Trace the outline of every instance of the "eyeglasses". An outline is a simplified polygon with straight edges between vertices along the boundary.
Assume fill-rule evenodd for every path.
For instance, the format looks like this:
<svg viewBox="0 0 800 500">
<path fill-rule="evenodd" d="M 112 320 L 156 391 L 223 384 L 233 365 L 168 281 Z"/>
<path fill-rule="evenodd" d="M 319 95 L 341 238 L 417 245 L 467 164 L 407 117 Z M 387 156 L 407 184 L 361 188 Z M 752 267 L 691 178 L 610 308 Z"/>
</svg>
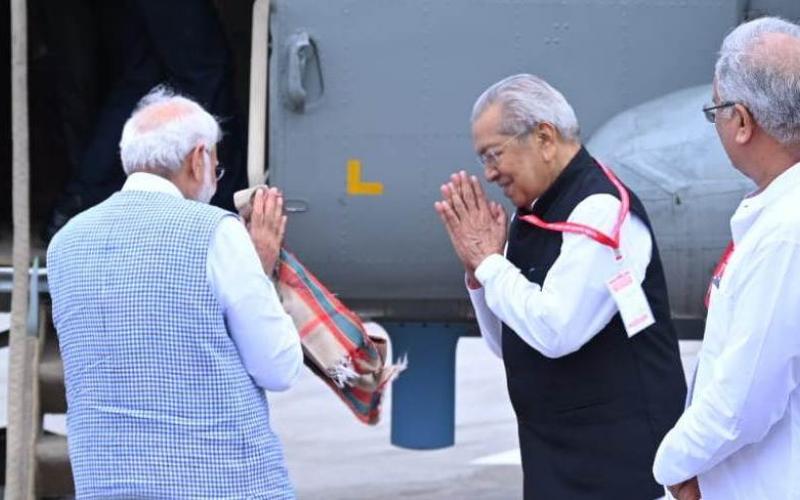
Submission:
<svg viewBox="0 0 800 500">
<path fill-rule="evenodd" d="M 711 123 L 715 123 L 718 110 L 730 107 L 735 105 L 737 103 L 729 101 L 727 101 L 715 106 L 713 103 L 707 105 L 702 108 L 704 114 L 706 119 Z"/>
<path fill-rule="evenodd" d="M 529 129 L 524 131 L 520 132 L 511 137 L 498 147 L 490 149 L 483 153 L 478 155 L 478 161 L 484 168 L 494 166 L 498 164 L 505 148 L 514 140 L 531 132 Z"/>
<path fill-rule="evenodd" d="M 221 166 L 221 164 L 217 160 L 217 164 L 214 168 L 214 172 L 215 178 L 218 181 L 224 176 L 225 172 L 225 167 Z M 212 156 L 211 158 L 211 153 L 207 151 L 204 151 L 204 153 L 208 158 L 210 163 Z"/>
</svg>

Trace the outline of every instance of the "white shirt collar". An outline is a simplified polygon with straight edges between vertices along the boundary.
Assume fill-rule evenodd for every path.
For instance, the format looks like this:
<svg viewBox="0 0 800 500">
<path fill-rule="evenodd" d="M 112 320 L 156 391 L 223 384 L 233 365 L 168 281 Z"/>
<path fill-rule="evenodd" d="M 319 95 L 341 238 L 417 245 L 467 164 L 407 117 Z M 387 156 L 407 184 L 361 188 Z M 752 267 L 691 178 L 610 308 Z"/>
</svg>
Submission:
<svg viewBox="0 0 800 500">
<path fill-rule="evenodd" d="M 185 198 L 176 185 L 167 179 L 154 174 L 143 172 L 135 172 L 130 174 L 122 188 L 122 192 L 131 190 L 166 193 L 181 198 Z"/>
<path fill-rule="evenodd" d="M 777 177 L 762 191 L 747 197 L 742 201 L 731 219 L 731 230 L 734 243 L 738 243 L 763 210 L 775 201 L 800 187 L 800 162 L 786 170 Z"/>
</svg>

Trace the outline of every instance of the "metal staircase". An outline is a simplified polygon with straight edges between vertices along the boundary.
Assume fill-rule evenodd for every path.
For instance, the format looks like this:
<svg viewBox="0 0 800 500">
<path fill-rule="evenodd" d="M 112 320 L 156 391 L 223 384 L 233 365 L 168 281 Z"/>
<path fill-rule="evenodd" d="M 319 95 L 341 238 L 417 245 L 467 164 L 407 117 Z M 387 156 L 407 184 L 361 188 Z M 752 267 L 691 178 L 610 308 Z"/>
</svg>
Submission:
<svg viewBox="0 0 800 500">
<path fill-rule="evenodd" d="M 9 429 L 8 433 L 15 433 L 16 442 L 24 447 L 18 454 L 20 461 L 33 461 L 33 466 L 29 468 L 21 478 L 6 478 L 17 481 L 18 488 L 14 492 L 8 491 L 6 498 L 60 498 L 74 495 L 74 489 L 67 447 L 66 436 L 48 433 L 42 429 L 45 414 L 64 414 L 67 408 L 64 385 L 63 368 L 52 318 L 50 300 L 47 294 L 46 273 L 40 272 L 36 263 L 30 274 L 29 309 L 26 344 L 21 353 L 11 352 L 9 358 L 23 356 L 24 370 L 28 376 L 21 377 L 21 387 L 16 391 L 9 390 L 9 409 L 13 408 L 21 417 L 21 424 Z M 12 276 L 10 268 L 0 268 L 0 293 L 8 293 Z M 9 450 L 8 460 L 13 462 L 17 458 L 14 450 Z M 11 344 L 12 351 L 20 346 Z M 15 394 L 24 396 L 15 398 Z"/>
</svg>

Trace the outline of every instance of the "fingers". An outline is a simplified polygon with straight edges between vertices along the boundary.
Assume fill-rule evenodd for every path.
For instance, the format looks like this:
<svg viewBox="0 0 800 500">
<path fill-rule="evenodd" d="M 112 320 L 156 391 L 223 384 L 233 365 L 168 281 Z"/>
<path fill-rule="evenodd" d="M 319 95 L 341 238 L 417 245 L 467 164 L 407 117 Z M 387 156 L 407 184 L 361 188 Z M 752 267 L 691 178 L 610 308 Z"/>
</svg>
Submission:
<svg viewBox="0 0 800 500">
<path fill-rule="evenodd" d="M 453 228 L 458 225 L 459 221 L 458 217 L 451 207 L 448 202 L 444 201 L 440 201 L 435 203 L 436 210 L 446 227 L 448 232 L 452 234 Z"/>
<path fill-rule="evenodd" d="M 276 199 L 277 191 L 275 188 L 269 188 L 266 192 L 265 196 L 264 209 L 264 216 L 266 222 L 271 224 L 274 220 L 274 215 L 276 203 Z"/>
<path fill-rule="evenodd" d="M 274 208 L 272 214 L 272 219 L 273 227 L 280 229 L 281 223 L 283 218 L 286 218 L 283 214 L 283 200 L 282 193 L 276 189 L 275 194 L 275 201 Z"/>
<path fill-rule="evenodd" d="M 498 217 L 497 206 L 498 204 L 493 201 L 489 201 L 488 204 L 489 211 L 492 218 L 495 219 Z"/>
<path fill-rule="evenodd" d="M 471 181 L 465 171 L 461 170 L 456 176 L 456 182 L 459 187 L 465 206 L 469 209 L 479 209 L 478 201 Z"/>
<path fill-rule="evenodd" d="M 239 210 L 239 214 L 241 219 L 244 223 L 248 223 L 250 219 L 253 209 L 253 202 L 251 198 L 251 201 L 246 204 Z"/>
<path fill-rule="evenodd" d="M 469 176 L 463 170 L 450 176 L 450 182 L 443 185 L 441 189 L 444 200 L 448 202 L 460 220 L 465 214 L 472 211 L 485 212 L 489 210 L 488 202 L 480 182 L 476 176 Z"/>
<path fill-rule="evenodd" d="M 283 198 L 281 192 L 276 188 L 271 188 L 258 191 L 253 210 L 260 213 L 260 218 L 257 222 L 271 229 L 277 228 L 283 213 Z M 261 199 L 260 206 L 258 202 L 259 194 Z"/>
<path fill-rule="evenodd" d="M 470 176 L 470 182 L 472 186 L 473 191 L 477 201 L 477 205 L 476 205 L 479 210 L 489 210 L 488 202 L 487 198 L 480 182 L 476 175 Z"/>
<path fill-rule="evenodd" d="M 678 492 L 678 500 L 700 500 L 701 496 L 696 478 L 693 478 L 683 483 Z"/>
<path fill-rule="evenodd" d="M 448 220 L 444 213 L 443 209 L 440 205 L 445 202 L 435 202 L 434 206 L 436 211 L 446 230 L 451 239 L 453 234 Z"/>
<path fill-rule="evenodd" d="M 452 186 L 453 194 L 462 197 L 463 195 L 461 181 L 459 173 L 453 173 L 450 177 L 450 185 Z"/>
<path fill-rule="evenodd" d="M 471 217 L 470 211 L 486 214 L 490 218 L 505 225 L 506 215 L 500 204 L 495 202 L 490 202 L 486 197 L 480 182 L 476 176 L 468 176 L 464 170 L 450 175 L 450 182 L 443 184 L 440 188 L 443 200 L 435 204 L 435 208 L 444 222 L 454 225 Z"/>
<path fill-rule="evenodd" d="M 264 220 L 265 197 L 263 189 L 258 189 L 253 199 L 252 208 L 250 218 L 250 223 L 251 227 L 262 227 Z"/>
<path fill-rule="evenodd" d="M 462 169 L 456 177 L 463 200 L 468 209 L 474 209 L 480 211 L 487 211 L 488 207 L 486 197 L 479 181 L 475 175 L 469 176 Z"/>
<path fill-rule="evenodd" d="M 460 220 L 463 215 L 465 215 L 464 210 L 456 210 L 456 200 L 458 199 L 460 203 L 459 206 L 463 207 L 463 202 L 456 186 L 451 182 L 441 186 L 441 193 L 443 198 L 443 202 L 447 204 L 451 211 L 456 216 L 456 220 Z"/>
<path fill-rule="evenodd" d="M 274 271 L 285 232 L 287 218 L 283 213 L 283 198 L 281 192 L 275 188 L 259 189 L 254 196 L 252 212 L 248 226 L 250 235 L 265 272 L 269 275 Z"/>
<path fill-rule="evenodd" d="M 451 193 L 451 197 L 449 206 L 456 215 L 458 219 L 460 219 L 465 216 L 469 210 L 463 198 L 463 186 L 461 186 L 460 179 L 457 173 L 450 177 L 452 182 L 447 185 Z"/>
<path fill-rule="evenodd" d="M 249 217 L 246 221 L 246 225 L 253 230 L 265 230 L 277 234 L 283 223 L 285 225 L 283 210 L 284 203 L 282 194 L 277 188 L 271 188 L 267 189 L 259 189 L 254 195 L 251 208 L 249 211 Z"/>
<path fill-rule="evenodd" d="M 287 220 L 287 215 L 281 215 L 278 221 L 278 228 L 277 237 L 278 245 L 281 246 L 285 233 L 286 226 Z"/>
<path fill-rule="evenodd" d="M 440 186 L 440 191 L 444 202 L 448 203 L 452 207 L 452 201 L 454 194 L 454 187 L 449 183 Z"/>
<path fill-rule="evenodd" d="M 450 181 L 442 186 L 442 193 L 444 198 L 449 204 L 459 218 L 464 214 L 464 210 L 460 210 L 456 207 L 466 207 L 463 196 L 464 196 L 464 192 L 462 183 L 460 173 L 453 173 L 450 177 Z"/>
<path fill-rule="evenodd" d="M 507 215 L 504 209 L 501 204 L 497 202 L 492 201 L 489 203 L 489 207 L 492 218 L 496 223 L 505 227 L 507 223 Z"/>
<path fill-rule="evenodd" d="M 700 493 L 694 478 L 675 485 L 669 486 L 668 489 L 673 497 L 677 500 L 700 500 Z"/>
</svg>

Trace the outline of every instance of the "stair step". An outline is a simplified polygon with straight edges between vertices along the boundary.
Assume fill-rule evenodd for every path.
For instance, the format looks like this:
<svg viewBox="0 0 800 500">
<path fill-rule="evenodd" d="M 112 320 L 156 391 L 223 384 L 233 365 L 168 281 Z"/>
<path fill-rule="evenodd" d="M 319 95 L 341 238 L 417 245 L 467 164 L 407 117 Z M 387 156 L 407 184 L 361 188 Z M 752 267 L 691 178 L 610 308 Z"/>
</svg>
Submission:
<svg viewBox="0 0 800 500">
<path fill-rule="evenodd" d="M 38 465 L 36 490 L 39 497 L 55 497 L 75 494 L 71 467 L 69 460 L 67 441 L 67 437 L 56 435 L 41 435 L 36 442 L 35 451 Z"/>
<path fill-rule="evenodd" d="M 63 363 L 57 345 L 53 342 L 47 342 L 42 351 L 39 367 L 40 401 L 42 413 L 66 413 L 67 409 L 66 397 L 64 383 Z"/>
</svg>

